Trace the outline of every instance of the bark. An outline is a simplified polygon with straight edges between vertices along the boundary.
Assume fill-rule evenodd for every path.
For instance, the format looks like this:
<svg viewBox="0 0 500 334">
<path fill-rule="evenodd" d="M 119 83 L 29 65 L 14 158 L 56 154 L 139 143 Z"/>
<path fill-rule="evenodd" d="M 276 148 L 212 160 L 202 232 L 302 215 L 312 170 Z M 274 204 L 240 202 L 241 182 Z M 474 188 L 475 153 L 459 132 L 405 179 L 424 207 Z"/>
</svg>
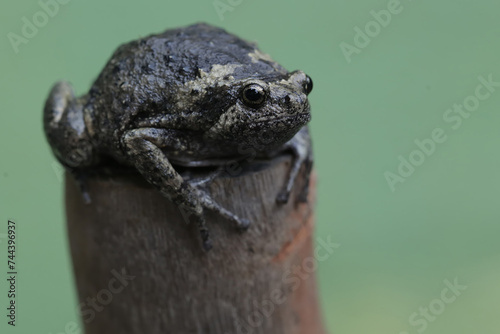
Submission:
<svg viewBox="0 0 500 334">
<path fill-rule="evenodd" d="M 236 177 L 227 175 L 216 178 L 209 186 L 213 198 L 226 208 L 252 222 L 247 232 L 238 231 L 231 223 L 212 212 L 207 212 L 206 216 L 215 248 L 208 252 L 203 251 L 196 227 L 186 224 L 177 207 L 163 197 L 137 174 L 119 169 L 101 170 L 90 176 L 87 182 L 92 204 L 85 204 L 71 175 L 66 175 L 66 210 L 71 251 L 83 321 L 86 334 L 133 333 L 168 333 L 233 334 L 242 333 L 271 334 L 324 334 L 317 295 L 315 273 L 310 271 L 313 255 L 313 206 L 315 187 L 312 176 L 309 204 L 296 204 L 296 198 L 305 176 L 301 173 L 288 203 L 284 205 L 276 204 L 275 197 L 283 186 L 290 167 L 290 157 L 279 157 L 268 163 L 254 163 Z"/>
</svg>

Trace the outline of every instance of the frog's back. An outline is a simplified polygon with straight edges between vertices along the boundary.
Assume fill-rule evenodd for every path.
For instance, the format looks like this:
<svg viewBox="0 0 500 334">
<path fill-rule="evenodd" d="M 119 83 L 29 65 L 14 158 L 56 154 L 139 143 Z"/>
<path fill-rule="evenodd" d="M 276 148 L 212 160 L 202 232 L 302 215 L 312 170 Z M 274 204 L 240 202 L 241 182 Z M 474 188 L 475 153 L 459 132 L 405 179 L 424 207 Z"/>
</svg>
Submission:
<svg viewBox="0 0 500 334">
<path fill-rule="evenodd" d="M 174 72 L 196 71 L 201 70 L 209 73 L 213 65 L 226 65 L 230 64 L 245 65 L 245 70 L 234 74 L 235 79 L 240 79 L 244 76 L 248 76 L 249 71 L 248 67 L 255 63 L 250 55 L 254 53 L 257 48 L 256 44 L 246 41 L 232 34 L 228 33 L 223 29 L 204 24 L 196 24 L 184 28 L 168 30 L 161 34 L 150 36 L 150 40 L 152 51 L 158 52 L 162 55 L 170 55 L 174 59 L 166 59 L 168 64 Z M 262 72 L 267 73 L 272 72 L 280 66 L 276 63 L 267 61 L 258 67 L 256 65 L 252 72 Z M 189 79 L 194 79 L 198 73 L 192 73 L 194 77 L 188 75 Z"/>
<path fill-rule="evenodd" d="M 110 83 L 110 81 L 100 77 L 112 75 L 119 81 L 121 77 L 132 74 L 138 77 L 153 75 L 159 76 L 168 81 L 177 80 L 184 82 L 196 79 L 199 75 L 200 71 L 209 72 L 214 65 L 226 65 L 230 64 L 243 65 L 232 74 L 236 80 L 245 78 L 252 74 L 259 76 L 271 76 L 275 73 L 280 74 L 286 73 L 285 69 L 266 55 L 259 51 L 256 44 L 244 40 L 219 28 L 203 23 L 199 23 L 187 27 L 171 29 L 159 34 L 148 36 L 138 40 L 127 43 L 119 47 L 108 62 L 101 76 L 96 80 L 96 85 L 101 81 Z"/>
</svg>

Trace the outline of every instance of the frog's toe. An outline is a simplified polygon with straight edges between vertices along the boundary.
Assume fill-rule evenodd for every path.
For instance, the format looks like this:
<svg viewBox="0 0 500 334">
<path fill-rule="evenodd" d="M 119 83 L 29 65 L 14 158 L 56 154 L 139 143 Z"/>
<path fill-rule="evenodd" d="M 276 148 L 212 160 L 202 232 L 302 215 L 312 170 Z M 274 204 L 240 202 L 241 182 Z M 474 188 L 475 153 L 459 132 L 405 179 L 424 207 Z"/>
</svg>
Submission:
<svg viewBox="0 0 500 334">
<path fill-rule="evenodd" d="M 204 251 L 208 252 L 209 251 L 213 248 L 213 243 L 211 239 L 208 234 L 208 232 L 206 233 L 201 232 L 202 242 Z"/>
<path fill-rule="evenodd" d="M 197 189 L 203 206 L 207 209 L 214 211 L 223 217 L 227 219 L 232 223 L 239 229 L 243 230 L 247 230 L 250 224 L 249 220 L 240 218 L 239 216 L 228 210 L 212 199 L 208 193 L 201 189 Z"/>
<path fill-rule="evenodd" d="M 276 197 L 276 202 L 279 204 L 284 204 L 288 203 L 289 198 L 290 196 L 290 192 L 286 190 L 282 190 Z"/>
<path fill-rule="evenodd" d="M 250 220 L 246 219 L 239 219 L 240 221 L 238 225 L 239 229 L 243 231 L 249 230 L 248 229 L 250 226 Z"/>
<path fill-rule="evenodd" d="M 248 229 L 250 225 L 250 221 L 247 219 L 241 218 L 239 217 L 235 214 L 224 209 L 217 212 L 229 220 L 234 223 L 234 224 L 239 230 L 244 231 L 248 230 Z"/>
</svg>

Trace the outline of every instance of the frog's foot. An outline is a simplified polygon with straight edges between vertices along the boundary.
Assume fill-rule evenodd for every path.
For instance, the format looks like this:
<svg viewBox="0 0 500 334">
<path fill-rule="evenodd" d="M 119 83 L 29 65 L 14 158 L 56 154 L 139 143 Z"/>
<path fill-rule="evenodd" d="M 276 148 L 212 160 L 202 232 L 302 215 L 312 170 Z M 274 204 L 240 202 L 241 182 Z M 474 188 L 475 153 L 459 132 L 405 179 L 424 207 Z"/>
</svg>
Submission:
<svg viewBox="0 0 500 334">
<path fill-rule="evenodd" d="M 196 224 L 199 233 L 201 237 L 202 244 L 205 251 L 209 251 L 213 246 L 210 236 L 210 233 L 205 220 L 203 209 L 196 193 L 187 194 L 185 198 L 174 200 L 186 224 Z M 187 185 L 183 187 L 186 188 L 190 185 L 185 184 Z"/>
<path fill-rule="evenodd" d="M 196 196 L 196 201 L 201 204 L 194 207 L 188 204 L 190 202 L 179 205 L 179 208 L 184 218 L 187 223 L 195 223 L 198 227 L 198 228 L 202 241 L 204 251 L 209 251 L 213 246 L 209 230 L 207 226 L 203 210 L 208 209 L 213 211 L 232 222 L 238 228 L 243 231 L 248 229 L 250 223 L 247 219 L 242 219 L 233 213 L 223 207 L 212 199 L 208 193 L 198 188 L 192 188 L 194 191 L 193 196 Z"/>
<path fill-rule="evenodd" d="M 191 207 L 180 205 L 179 208 L 184 218 L 187 223 L 195 223 L 198 227 L 199 232 L 202 240 L 203 250 L 208 251 L 214 247 L 211 239 L 209 230 L 206 224 L 204 213 L 198 211 Z M 197 189 L 197 191 L 201 205 L 204 209 L 208 209 L 213 211 L 232 222 L 241 230 L 247 230 L 250 224 L 248 220 L 242 219 L 236 215 L 221 206 L 217 203 L 205 192 Z"/>
<path fill-rule="evenodd" d="M 86 127 L 85 114 L 82 101 L 76 98 L 72 86 L 66 82 L 59 82 L 53 87 L 45 104 L 44 113 L 44 129 L 48 140 L 57 158 L 65 167 L 73 169 L 79 169 L 91 166 L 96 162 L 97 158 L 95 154 L 91 136 Z"/>
<path fill-rule="evenodd" d="M 195 223 L 197 224 L 199 232 L 201 237 L 203 249 L 207 252 L 213 248 L 213 244 L 211 239 L 210 237 L 210 233 L 207 226 L 203 215 L 195 215 Z"/>
<path fill-rule="evenodd" d="M 213 199 L 208 193 L 205 189 L 205 187 L 221 174 L 225 171 L 221 167 L 204 177 L 190 179 L 186 181 L 190 186 L 197 189 L 200 199 L 202 206 L 213 211 L 232 222 L 238 228 L 242 230 L 247 230 L 250 223 L 247 219 L 243 219 L 223 207 L 215 201 Z"/>
<path fill-rule="evenodd" d="M 226 209 L 212 199 L 210 195 L 203 191 L 199 191 L 200 195 L 200 199 L 203 207 L 216 212 L 218 214 L 227 219 L 234 224 L 239 229 L 243 231 L 247 230 L 249 228 L 250 222 L 249 220 L 240 218 L 237 215 Z"/>
</svg>

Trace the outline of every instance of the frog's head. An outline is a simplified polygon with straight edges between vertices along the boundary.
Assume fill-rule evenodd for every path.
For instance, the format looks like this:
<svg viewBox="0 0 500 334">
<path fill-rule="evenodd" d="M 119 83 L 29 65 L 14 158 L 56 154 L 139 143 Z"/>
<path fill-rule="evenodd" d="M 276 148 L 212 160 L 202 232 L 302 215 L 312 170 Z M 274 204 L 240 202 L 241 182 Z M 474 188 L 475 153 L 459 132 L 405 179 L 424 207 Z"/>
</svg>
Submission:
<svg viewBox="0 0 500 334">
<path fill-rule="evenodd" d="M 308 96 L 314 86 L 310 77 L 300 70 L 289 73 L 281 73 L 270 76 L 259 76 L 235 81 L 225 86 L 228 95 L 232 97 L 217 121 L 207 132 L 207 136 L 218 141 L 237 143 L 240 147 L 244 146 L 253 148 L 259 151 L 265 151 L 282 145 L 289 140 L 305 125 L 310 121 L 311 117 Z"/>
</svg>

